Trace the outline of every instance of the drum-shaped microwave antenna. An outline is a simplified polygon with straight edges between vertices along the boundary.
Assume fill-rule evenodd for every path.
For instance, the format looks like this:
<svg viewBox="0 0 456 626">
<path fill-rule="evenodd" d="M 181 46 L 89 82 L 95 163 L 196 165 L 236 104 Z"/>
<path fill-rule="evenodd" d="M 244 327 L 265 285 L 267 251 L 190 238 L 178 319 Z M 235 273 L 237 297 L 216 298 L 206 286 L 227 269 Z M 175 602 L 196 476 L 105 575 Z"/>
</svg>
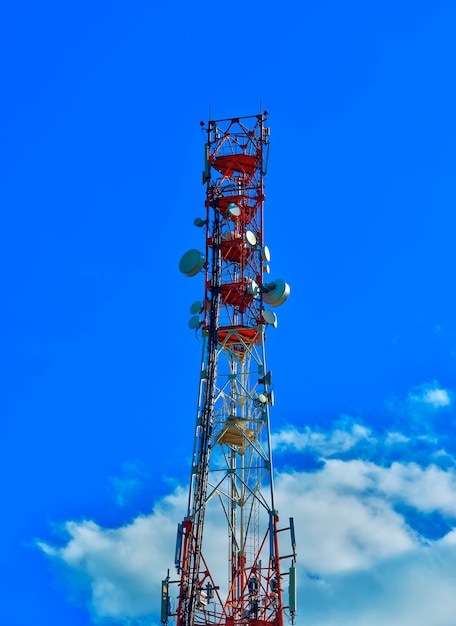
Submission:
<svg viewBox="0 0 456 626">
<path fill-rule="evenodd" d="M 181 259 L 179 265 L 179 270 L 184 274 L 189 277 L 196 276 L 205 265 L 205 255 L 197 249 L 191 249 L 184 254 Z"/>
<path fill-rule="evenodd" d="M 278 279 L 270 283 L 264 285 L 263 290 L 263 298 L 264 302 L 271 306 L 276 307 L 281 305 L 286 301 L 290 294 L 290 286 L 286 282 L 281 279 Z"/>
</svg>

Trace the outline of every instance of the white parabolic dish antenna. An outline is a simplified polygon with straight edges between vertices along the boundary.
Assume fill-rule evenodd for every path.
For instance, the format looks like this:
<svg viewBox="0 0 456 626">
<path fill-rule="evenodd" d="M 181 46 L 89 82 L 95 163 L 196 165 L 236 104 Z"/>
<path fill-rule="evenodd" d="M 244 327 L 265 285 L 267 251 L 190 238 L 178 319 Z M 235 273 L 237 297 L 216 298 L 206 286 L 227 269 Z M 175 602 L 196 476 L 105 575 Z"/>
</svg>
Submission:
<svg viewBox="0 0 456 626">
<path fill-rule="evenodd" d="M 191 249 L 184 254 L 181 259 L 179 265 L 179 270 L 184 274 L 189 277 L 196 276 L 204 266 L 205 262 L 205 255 L 197 249 Z"/>
<path fill-rule="evenodd" d="M 245 236 L 246 241 L 252 246 L 255 246 L 257 242 L 257 239 L 255 235 L 252 231 L 246 231 Z"/>
<path fill-rule="evenodd" d="M 274 327 L 275 328 L 277 328 L 278 322 L 277 316 L 273 311 L 265 310 L 263 312 L 263 318 L 266 323 Z"/>
<path fill-rule="evenodd" d="M 227 208 L 229 216 L 232 217 L 238 217 L 241 215 L 241 211 L 240 207 L 236 204 L 234 203 L 230 203 Z"/>
<path fill-rule="evenodd" d="M 259 289 L 258 284 L 253 280 L 251 280 L 250 283 L 247 288 L 247 292 L 254 297 L 255 297 L 258 295 Z"/>
<path fill-rule="evenodd" d="M 260 251 L 261 258 L 263 262 L 269 263 L 271 258 L 270 253 L 268 246 L 263 246 Z"/>
</svg>

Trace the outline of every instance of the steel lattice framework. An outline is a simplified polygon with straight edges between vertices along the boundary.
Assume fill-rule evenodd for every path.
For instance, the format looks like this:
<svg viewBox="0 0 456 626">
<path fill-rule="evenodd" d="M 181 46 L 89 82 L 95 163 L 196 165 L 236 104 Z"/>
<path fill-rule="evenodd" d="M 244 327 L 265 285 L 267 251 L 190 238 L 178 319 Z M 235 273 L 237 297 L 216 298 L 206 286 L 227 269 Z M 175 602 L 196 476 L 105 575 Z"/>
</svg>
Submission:
<svg viewBox="0 0 456 626">
<path fill-rule="evenodd" d="M 295 610 L 295 545 L 293 520 L 284 528 L 279 528 L 279 518 L 274 501 L 269 410 L 273 402 L 271 374 L 266 368 L 264 341 L 267 325 L 276 325 L 276 315 L 264 305 L 277 306 L 288 297 L 289 287 L 283 280 L 264 283 L 264 272 L 268 271 L 269 251 L 263 241 L 263 180 L 269 144 L 269 129 L 265 127 L 266 114 L 208 122 L 203 182 L 206 186 L 206 218 L 194 220 L 197 226 L 206 226 L 206 254 L 191 249 L 181 260 L 180 269 L 189 276 L 205 272 L 204 302 L 192 304 L 190 327 L 202 330 L 203 349 L 187 515 L 178 528 L 175 563 L 179 579 L 170 581 L 169 574 L 162 587 L 162 622 L 167 623 L 172 616 L 179 626 L 210 625 L 247 626 L 283 625 L 286 612 L 293 622 Z M 288 530 L 292 541 L 288 553 L 281 556 L 279 534 Z M 220 526 L 220 518 L 224 519 L 228 540 L 224 547 L 215 528 Z M 179 590 L 176 607 L 171 605 L 169 582 L 177 583 Z M 288 559 L 289 570 L 284 571 L 283 559 Z M 289 590 L 285 606 L 284 590 Z"/>
</svg>

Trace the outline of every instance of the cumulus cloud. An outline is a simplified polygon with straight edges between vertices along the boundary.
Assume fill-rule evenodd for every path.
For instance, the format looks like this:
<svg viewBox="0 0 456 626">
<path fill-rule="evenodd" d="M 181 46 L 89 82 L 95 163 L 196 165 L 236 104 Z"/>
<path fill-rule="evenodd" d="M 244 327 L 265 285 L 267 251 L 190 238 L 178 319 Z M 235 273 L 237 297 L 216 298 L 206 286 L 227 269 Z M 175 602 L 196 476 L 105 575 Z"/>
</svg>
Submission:
<svg viewBox="0 0 456 626">
<path fill-rule="evenodd" d="M 346 415 L 342 420 L 338 420 L 329 430 L 313 429 L 309 427 L 300 430 L 294 426 L 286 426 L 272 436 L 273 450 L 279 465 L 284 455 L 301 453 L 319 461 L 316 465 L 321 465 L 321 461 L 332 458 L 355 459 L 360 457 L 380 463 L 392 462 L 405 453 L 410 456 L 414 447 L 417 443 L 416 436 L 412 441 L 411 437 L 397 430 L 386 432 L 376 432 L 373 428 L 369 428 Z M 435 452 L 435 441 L 428 443 Z M 424 445 L 420 445 L 420 456 Z M 308 466 L 316 466 L 311 461 Z"/>
<path fill-rule="evenodd" d="M 347 417 L 339 421 L 334 429 L 328 432 L 314 430 L 308 427 L 302 430 L 292 426 L 284 428 L 278 432 L 272 435 L 272 443 L 273 449 L 279 452 L 288 449 L 293 449 L 297 451 L 301 451 L 305 449 L 311 449 L 324 457 L 350 450 L 360 441 L 370 439 L 371 431 L 366 427 L 353 421 Z"/>
<path fill-rule="evenodd" d="M 130 523 L 116 529 L 104 528 L 92 521 L 69 521 L 63 526 L 68 539 L 65 545 L 59 547 L 40 541 L 37 545 L 53 562 L 63 568 L 66 579 L 72 587 L 80 590 L 86 597 L 88 607 L 95 619 L 111 619 L 120 623 L 140 625 L 142 618 L 157 612 L 157 601 L 160 585 L 173 558 L 177 523 L 182 519 L 187 495 L 182 489 L 177 489 L 174 493 L 163 499 L 150 515 L 137 517 Z"/>
<path fill-rule="evenodd" d="M 382 467 L 370 462 L 354 461 L 328 460 L 322 470 L 312 473 L 280 474 L 277 479 L 280 510 L 294 508 L 296 518 L 300 520 L 302 547 L 300 551 L 303 561 L 311 571 L 321 573 L 332 573 L 367 567 L 377 560 L 399 554 L 423 543 L 423 539 L 409 527 L 405 518 L 395 510 L 399 504 L 405 504 L 422 513 L 438 512 L 452 518 L 456 516 L 456 474 L 452 471 L 444 471 L 433 465 L 423 469 L 413 463 L 395 463 L 388 467 Z"/>
<path fill-rule="evenodd" d="M 292 462 L 309 470 L 321 466 L 321 460 L 332 458 L 355 459 L 359 458 L 371 460 L 379 464 L 387 465 L 403 458 L 416 462 L 421 466 L 427 466 L 431 461 L 442 467 L 455 466 L 455 450 L 451 439 L 448 435 L 448 427 L 454 425 L 454 394 L 452 390 L 446 389 L 434 381 L 413 387 L 404 398 L 390 397 L 386 403 L 387 412 L 382 416 L 389 425 L 389 429 L 384 428 L 380 419 L 376 428 L 374 419 L 367 425 L 347 415 L 336 421 L 327 429 L 306 427 L 300 428 L 293 425 L 288 425 L 272 435 L 272 443 L 277 467 L 284 461 L 290 464 L 290 455 L 294 455 Z"/>
<path fill-rule="evenodd" d="M 279 511 L 292 513 L 296 519 L 300 561 L 308 572 L 319 576 L 358 569 L 366 569 L 376 561 L 401 553 L 414 547 L 416 541 L 412 531 L 408 528 L 402 516 L 395 512 L 393 506 L 380 494 L 368 493 L 370 479 L 358 468 L 342 462 L 328 463 L 322 471 L 310 474 L 279 475 L 277 484 Z"/>
<path fill-rule="evenodd" d="M 439 384 L 435 379 L 412 387 L 405 398 L 389 397 L 385 404 L 391 415 L 395 418 L 400 432 L 413 430 L 416 434 L 420 430 L 422 434 L 426 434 L 445 431 L 446 421 L 454 408 L 454 392 Z"/>
<path fill-rule="evenodd" d="M 413 463 L 402 464 L 396 462 L 389 468 L 376 468 L 374 475 L 376 479 L 378 488 L 389 497 L 401 502 L 406 503 L 420 511 L 427 512 L 438 511 L 446 515 L 456 517 L 456 476 L 453 470 L 444 471 L 433 464 L 424 469 Z"/>
<path fill-rule="evenodd" d="M 447 541 L 443 540 L 430 546 L 415 549 L 392 558 L 378 562 L 368 571 L 354 571 L 347 574 L 328 575 L 324 580 L 306 579 L 302 580 L 301 599 L 301 608 L 310 626 L 395 626 L 453 626 L 456 609 L 456 594 L 454 594 L 454 582 L 456 574 L 456 544 L 447 545 Z"/>
<path fill-rule="evenodd" d="M 393 431 L 392 432 L 388 432 L 386 437 L 385 440 L 385 444 L 388 446 L 398 444 L 405 444 L 409 442 L 411 438 L 399 432 Z"/>
<path fill-rule="evenodd" d="M 405 502 L 421 511 L 438 511 L 445 514 L 456 514 L 456 476 L 431 465 L 425 470 L 412 463 L 398 463 L 385 467 L 361 460 L 346 461 L 333 459 L 326 461 L 322 469 L 314 473 L 298 472 L 279 473 L 276 480 L 277 505 L 282 519 L 295 518 L 301 575 L 305 583 L 299 601 L 307 606 L 306 589 L 321 598 L 320 612 L 327 614 L 327 594 L 334 594 L 336 602 L 340 602 L 339 593 L 348 581 L 369 576 L 375 594 L 390 594 L 395 590 L 383 576 L 392 576 L 387 563 L 426 562 L 426 557 L 418 558 L 415 554 L 425 555 L 444 543 L 428 541 L 411 529 L 406 520 L 396 509 L 396 503 Z M 176 523 L 183 518 L 187 490 L 179 489 L 159 503 L 150 515 L 138 517 L 129 524 L 117 529 L 104 529 L 92 521 L 68 522 L 64 525 L 70 539 L 61 547 L 41 542 L 39 547 L 54 561 L 73 574 L 73 584 L 85 589 L 89 608 L 96 619 L 111 619 L 119 623 L 140 625 L 142 618 L 158 614 L 159 584 L 171 564 L 174 553 Z M 219 549 L 226 537 L 226 529 L 220 516 L 208 514 L 205 534 L 211 543 L 206 549 L 217 555 L 221 572 L 225 565 L 224 551 Z M 456 551 L 456 538 L 446 538 L 446 544 Z M 331 625 L 331 621 L 317 621 L 311 625 Z M 380 620 L 364 622 L 363 626 L 381 624 Z M 415 622 L 403 621 L 400 626 L 406 626 Z M 318 609 L 313 598 L 314 612 Z"/>
<path fill-rule="evenodd" d="M 412 429 L 403 432 L 397 427 L 385 433 L 365 426 L 346 416 L 328 430 L 285 428 L 273 436 L 273 447 L 278 456 L 291 452 L 297 455 L 309 450 L 319 457 L 320 465 L 310 471 L 288 467 L 276 473 L 275 484 L 276 504 L 282 521 L 294 516 L 300 578 L 298 605 L 310 626 L 454 626 L 456 599 L 451 582 L 456 576 L 456 530 L 451 530 L 456 514 L 456 472 L 452 457 L 434 434 L 414 434 Z M 83 592 L 94 621 L 107 621 L 130 626 L 158 623 L 160 582 L 173 562 L 177 523 L 184 518 L 188 492 L 185 485 L 158 502 L 150 514 L 139 516 L 120 528 L 104 528 L 92 521 L 68 521 L 64 526 L 67 538 L 63 543 L 39 542 L 40 549 L 65 572 L 71 585 Z M 412 390 L 399 407 L 404 415 L 416 415 L 423 411 L 440 412 L 452 406 L 453 393 L 433 382 Z M 216 555 L 211 570 L 226 571 L 226 555 L 220 547 L 226 540 L 226 521 L 219 510 L 208 508 L 205 524 L 205 552 Z M 433 516 L 439 520 L 439 532 L 425 532 L 416 519 L 425 520 Z M 124 495 L 122 477 L 117 484 L 119 494 Z M 421 452 L 420 463 L 413 458 L 415 448 Z M 125 481 L 136 473 L 125 471 Z"/>
<path fill-rule="evenodd" d="M 121 619 L 134 618 L 150 613 L 154 608 L 150 598 L 158 583 L 155 579 L 155 572 L 150 563 L 164 560 L 158 554 L 160 547 L 167 544 L 167 538 L 160 532 L 160 543 L 154 529 L 154 517 L 138 517 L 133 523 L 119 529 L 103 529 L 92 521 L 67 522 L 64 527 L 70 539 L 64 547 L 56 548 L 44 543 L 39 544 L 46 554 L 67 568 L 73 575 L 69 579 L 73 585 L 89 592 L 89 605 L 92 613 L 100 617 Z"/>
<path fill-rule="evenodd" d="M 424 384 L 411 391 L 409 394 L 408 399 L 411 404 L 428 406 L 437 409 L 450 406 L 452 402 L 451 394 L 447 389 L 441 388 L 435 380 L 434 382 Z"/>
</svg>

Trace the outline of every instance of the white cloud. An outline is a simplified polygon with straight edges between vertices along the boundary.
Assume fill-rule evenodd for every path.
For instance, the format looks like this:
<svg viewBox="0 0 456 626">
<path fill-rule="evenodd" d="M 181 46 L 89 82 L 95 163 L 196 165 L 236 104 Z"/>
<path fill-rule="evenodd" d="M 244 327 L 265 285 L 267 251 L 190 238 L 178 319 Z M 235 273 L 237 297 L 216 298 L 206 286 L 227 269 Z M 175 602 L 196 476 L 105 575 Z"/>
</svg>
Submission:
<svg viewBox="0 0 456 626">
<path fill-rule="evenodd" d="M 421 547 L 403 554 L 375 564 L 369 571 L 356 571 L 346 575 L 331 575 L 322 580 L 303 580 L 300 610 L 310 626 L 410 626 L 455 626 L 456 596 L 454 592 L 454 582 L 456 575 L 456 546 L 443 540 L 428 547 Z"/>
<path fill-rule="evenodd" d="M 452 402 L 452 398 L 449 391 L 441 387 L 439 387 L 437 381 L 423 384 L 418 387 L 409 393 L 408 400 L 413 405 L 422 405 L 431 407 L 437 409 L 450 406 Z"/>
<path fill-rule="evenodd" d="M 303 430 L 299 430 L 294 427 L 286 427 L 277 433 L 272 435 L 272 444 L 274 449 L 280 451 L 287 449 L 293 449 L 297 451 L 302 451 L 306 449 L 311 449 L 326 457 L 347 451 L 353 448 L 360 440 L 370 440 L 371 431 L 367 428 L 359 424 L 353 422 L 350 418 L 346 417 L 338 422 L 338 426 L 328 433 L 320 431 L 313 430 L 307 427 Z"/>
<path fill-rule="evenodd" d="M 388 445 L 402 444 L 406 443 L 410 441 L 410 437 L 408 437 L 399 432 L 391 431 L 393 432 L 388 432 L 386 437 L 385 440 L 385 444 Z"/>
<path fill-rule="evenodd" d="M 282 520 L 294 516 L 302 584 L 299 600 L 310 626 L 378 626 L 382 625 L 421 626 L 449 626 L 451 622 L 425 621 L 416 613 L 412 594 L 413 581 L 425 592 L 423 578 L 428 567 L 434 581 L 441 581 L 437 596 L 444 600 L 449 586 L 445 578 L 456 557 L 445 556 L 443 546 L 456 555 L 456 532 L 436 543 L 426 541 L 408 527 L 405 518 L 395 510 L 396 503 L 406 503 L 424 512 L 437 511 L 454 515 L 456 511 L 456 479 L 454 473 L 433 466 L 423 469 L 412 463 L 398 463 L 385 467 L 361 460 L 344 461 L 334 459 L 326 461 L 322 469 L 314 473 L 298 472 L 278 474 L 276 481 L 276 503 Z M 56 563 L 72 574 L 72 584 L 86 591 L 88 606 L 95 620 L 110 619 L 126 625 L 142 625 L 142 618 L 158 614 L 160 582 L 173 561 L 177 521 L 181 521 L 185 512 L 186 489 L 178 489 L 158 504 L 150 515 L 138 517 L 129 524 L 117 529 L 105 529 L 91 521 L 67 522 L 65 526 L 70 539 L 60 548 L 41 541 L 40 548 Z M 226 538 L 226 529 L 217 516 L 210 513 L 206 519 L 205 535 L 209 538 L 208 550 L 217 555 L 217 568 L 226 569 L 225 551 L 220 548 Z M 368 584 L 372 607 L 360 600 L 361 591 Z M 382 606 L 381 601 L 396 607 L 399 615 Z M 317 581 L 307 578 L 305 572 L 321 578 Z M 341 608 L 340 614 L 332 615 L 334 605 Z M 356 605 L 345 604 L 350 596 Z M 410 616 L 406 616 L 407 601 L 410 605 Z"/>
<path fill-rule="evenodd" d="M 423 398 L 423 402 L 430 404 L 435 407 L 441 407 L 448 406 L 451 402 L 448 392 L 444 389 L 432 389 L 427 391 Z"/>
<path fill-rule="evenodd" d="M 453 458 L 442 446 L 430 427 L 419 435 L 405 434 L 396 429 L 381 435 L 345 416 L 328 432 L 287 427 L 272 436 L 275 452 L 312 450 L 320 457 L 323 466 L 315 472 L 297 471 L 278 472 L 275 481 L 276 504 L 282 521 L 294 516 L 298 550 L 298 565 L 302 580 L 299 595 L 299 603 L 308 626 L 455 626 L 456 598 L 451 582 L 456 577 L 456 529 L 436 542 L 422 536 L 408 525 L 404 511 L 407 507 L 422 517 L 436 512 L 446 520 L 456 519 L 456 472 L 453 467 Z M 68 538 L 62 546 L 39 542 L 40 549 L 56 564 L 63 568 L 71 585 L 83 593 L 94 621 L 108 621 L 129 626 L 145 626 L 158 616 L 160 582 L 173 563 L 177 523 L 183 520 L 187 501 L 187 488 L 179 488 L 161 500 L 150 515 L 140 516 L 120 528 L 103 528 L 93 521 L 68 521 L 64 526 Z M 414 388 L 405 400 L 392 406 L 403 418 L 428 425 L 431 417 L 452 406 L 454 394 L 434 381 Z M 211 570 L 226 571 L 226 553 L 222 548 L 227 534 L 223 515 L 208 508 L 205 523 L 205 552 L 216 555 Z M 110 479 L 119 505 L 123 505 L 140 486 L 141 470 L 126 466 L 122 477 Z M 421 448 L 424 441 L 429 459 L 436 463 L 447 460 L 445 468 L 429 463 L 426 467 L 410 461 L 381 464 L 377 459 L 397 459 L 398 452 Z M 361 451 L 366 458 L 346 460 Z"/>
<path fill-rule="evenodd" d="M 322 470 L 313 474 L 300 473 L 279 475 L 277 481 L 278 506 L 281 513 L 285 511 L 296 519 L 300 561 L 308 571 L 320 575 L 367 568 L 377 561 L 412 549 L 417 543 L 415 536 L 407 526 L 402 516 L 395 512 L 392 504 L 381 492 L 375 493 L 376 480 L 371 470 L 377 467 L 360 461 L 345 462 L 341 461 L 328 461 Z"/>
<path fill-rule="evenodd" d="M 424 469 L 413 463 L 403 464 L 395 463 L 389 468 L 377 468 L 376 474 L 377 486 L 388 497 L 393 498 L 398 502 L 404 502 L 423 512 L 428 513 L 434 511 L 438 511 L 446 515 L 456 516 L 456 476 L 453 470 L 445 471 L 435 466 L 431 465 Z"/>
<path fill-rule="evenodd" d="M 187 495 L 182 489 L 178 489 L 159 504 L 151 515 L 138 517 L 129 524 L 115 529 L 102 528 L 92 521 L 69 521 L 64 526 L 69 539 L 64 547 L 56 547 L 44 542 L 38 542 L 39 547 L 57 564 L 64 567 L 66 574 L 70 574 L 70 584 L 88 595 L 87 602 L 92 615 L 97 619 L 110 618 L 128 624 L 133 619 L 135 624 L 141 624 L 140 618 L 157 611 L 160 583 L 173 561 L 177 523 L 182 520 Z"/>
<path fill-rule="evenodd" d="M 404 399 L 392 396 L 386 400 L 385 406 L 396 421 L 396 430 L 401 430 L 406 435 L 419 433 L 428 437 L 430 443 L 435 443 L 436 433 L 442 433 L 445 429 L 446 419 L 450 416 L 454 406 L 454 391 L 446 388 L 439 384 L 435 379 L 412 387 Z"/>
</svg>

